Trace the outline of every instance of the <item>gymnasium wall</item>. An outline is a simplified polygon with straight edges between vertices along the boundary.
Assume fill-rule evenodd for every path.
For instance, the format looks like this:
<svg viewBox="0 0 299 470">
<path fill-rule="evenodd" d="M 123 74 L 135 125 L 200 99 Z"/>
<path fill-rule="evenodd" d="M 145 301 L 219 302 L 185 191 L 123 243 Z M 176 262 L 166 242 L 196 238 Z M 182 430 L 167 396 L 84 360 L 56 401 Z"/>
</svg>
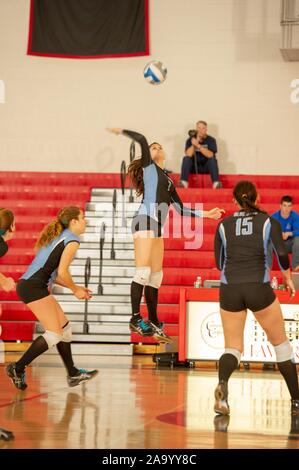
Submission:
<svg viewBox="0 0 299 470">
<path fill-rule="evenodd" d="M 291 88 L 291 82 L 299 76 L 299 63 L 284 62 L 280 52 L 280 0 L 150 0 L 150 57 L 83 60 L 39 58 L 26 56 L 29 12 L 29 0 L 0 0 L 0 170 L 117 172 L 122 159 L 128 159 L 129 141 L 124 137 L 116 137 L 105 132 L 106 125 L 135 129 L 145 134 L 149 140 L 158 140 L 164 145 L 168 158 L 167 167 L 179 171 L 186 133 L 198 119 L 208 120 L 210 133 L 216 137 L 219 145 L 219 162 L 222 173 L 299 174 L 298 142 L 299 93 Z M 142 75 L 143 66 L 152 58 L 162 60 L 169 70 L 165 84 L 154 87 L 145 82 Z"/>
</svg>

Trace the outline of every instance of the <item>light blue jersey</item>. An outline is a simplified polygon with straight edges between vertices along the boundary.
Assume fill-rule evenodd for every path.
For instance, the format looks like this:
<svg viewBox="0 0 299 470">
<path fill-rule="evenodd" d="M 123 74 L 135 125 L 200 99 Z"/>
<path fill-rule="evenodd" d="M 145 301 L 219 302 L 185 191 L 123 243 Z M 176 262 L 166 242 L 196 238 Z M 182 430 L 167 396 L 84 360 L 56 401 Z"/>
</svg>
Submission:
<svg viewBox="0 0 299 470">
<path fill-rule="evenodd" d="M 80 243 L 80 238 L 68 229 L 64 229 L 61 234 L 54 239 L 47 245 L 42 247 L 38 252 L 36 256 L 26 271 L 21 278 L 26 280 L 31 279 L 37 279 L 47 284 L 52 283 L 56 276 L 57 269 L 59 265 L 62 253 L 67 244 L 71 242 L 75 242 Z"/>
</svg>

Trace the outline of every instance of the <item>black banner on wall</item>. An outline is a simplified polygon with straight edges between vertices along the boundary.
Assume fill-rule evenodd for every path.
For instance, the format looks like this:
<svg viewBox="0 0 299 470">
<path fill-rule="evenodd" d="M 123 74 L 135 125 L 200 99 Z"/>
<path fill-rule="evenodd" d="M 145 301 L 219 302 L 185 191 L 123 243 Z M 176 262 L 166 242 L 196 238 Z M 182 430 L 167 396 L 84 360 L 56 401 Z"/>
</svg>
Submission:
<svg viewBox="0 0 299 470">
<path fill-rule="evenodd" d="M 28 51 L 29 55 L 71 58 L 95 58 L 136 56 L 149 55 L 148 0 L 31 0 Z"/>
</svg>

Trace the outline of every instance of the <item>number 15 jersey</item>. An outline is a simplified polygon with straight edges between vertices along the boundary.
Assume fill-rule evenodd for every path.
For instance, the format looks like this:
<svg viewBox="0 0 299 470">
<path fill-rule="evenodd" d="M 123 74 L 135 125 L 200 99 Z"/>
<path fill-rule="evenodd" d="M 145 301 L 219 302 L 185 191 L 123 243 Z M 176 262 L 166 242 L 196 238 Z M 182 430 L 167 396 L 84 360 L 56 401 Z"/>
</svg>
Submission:
<svg viewBox="0 0 299 470">
<path fill-rule="evenodd" d="M 285 270 L 289 268 L 289 260 L 282 236 L 282 232 L 280 224 L 277 220 L 271 218 L 268 214 L 260 212 L 251 212 L 239 211 L 225 218 L 219 224 L 215 236 L 214 249 L 216 265 L 221 271 L 221 282 L 225 284 L 235 284 L 255 282 L 265 283 L 270 281 L 270 277 L 269 254 L 271 254 L 272 246 L 276 254 L 280 269 Z"/>
</svg>

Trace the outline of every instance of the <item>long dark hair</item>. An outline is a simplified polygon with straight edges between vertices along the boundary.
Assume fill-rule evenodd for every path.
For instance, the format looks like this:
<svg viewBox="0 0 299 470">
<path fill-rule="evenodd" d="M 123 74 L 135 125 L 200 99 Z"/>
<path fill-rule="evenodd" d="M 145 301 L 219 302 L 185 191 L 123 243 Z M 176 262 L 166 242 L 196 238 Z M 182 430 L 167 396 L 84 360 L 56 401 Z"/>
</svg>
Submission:
<svg viewBox="0 0 299 470">
<path fill-rule="evenodd" d="M 38 250 L 44 246 L 47 245 L 54 239 L 61 234 L 64 229 L 68 228 L 68 227 L 72 219 L 78 219 L 81 209 L 77 206 L 66 206 L 60 210 L 56 218 L 46 225 L 40 234 L 38 239 L 35 245 L 35 249 Z"/>
<path fill-rule="evenodd" d="M 267 213 L 260 209 L 256 204 L 256 200 L 258 195 L 257 192 L 256 187 L 251 181 L 245 180 L 240 180 L 235 186 L 233 190 L 233 195 L 236 200 L 241 207 L 243 209 L 248 212 L 252 212 Z"/>
<path fill-rule="evenodd" d="M 131 181 L 132 185 L 136 191 L 136 195 L 138 196 L 143 195 L 144 191 L 143 173 L 143 169 L 142 165 L 141 158 L 138 158 L 133 160 L 128 167 L 127 172 Z"/>
<path fill-rule="evenodd" d="M 128 167 L 127 171 L 127 175 L 129 175 L 130 180 L 133 186 L 136 191 L 136 195 L 139 196 L 143 195 L 144 191 L 143 172 L 142 162 L 141 158 L 138 158 L 133 160 Z M 155 144 L 161 145 L 156 142 L 152 142 L 149 146 L 149 150 Z"/>
</svg>

